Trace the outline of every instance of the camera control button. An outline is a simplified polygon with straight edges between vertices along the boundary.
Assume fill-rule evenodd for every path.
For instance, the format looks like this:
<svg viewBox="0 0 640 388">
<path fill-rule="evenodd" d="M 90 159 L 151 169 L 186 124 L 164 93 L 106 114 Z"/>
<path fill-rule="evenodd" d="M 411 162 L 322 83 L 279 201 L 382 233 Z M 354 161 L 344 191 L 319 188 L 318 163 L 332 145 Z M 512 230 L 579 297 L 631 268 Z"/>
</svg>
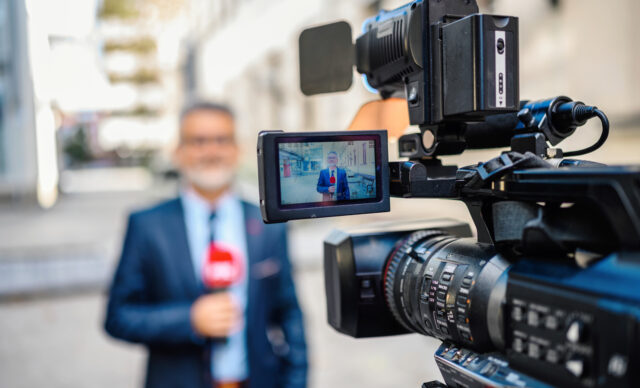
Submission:
<svg viewBox="0 0 640 388">
<path fill-rule="evenodd" d="M 584 376 L 585 372 L 585 362 L 580 356 L 574 356 L 570 358 L 565 362 L 565 368 L 572 374 L 576 377 L 580 378 Z"/>
<path fill-rule="evenodd" d="M 559 325 L 559 323 L 557 317 L 553 315 L 547 315 L 544 322 L 546 328 L 550 330 L 554 330 L 558 329 Z"/>
<path fill-rule="evenodd" d="M 585 329 L 584 324 L 580 319 L 576 319 L 569 323 L 565 336 L 568 341 L 572 343 L 577 343 L 583 341 L 585 336 Z"/>
<path fill-rule="evenodd" d="M 444 281 L 450 281 L 452 277 L 452 274 L 448 273 L 444 273 L 441 278 Z"/>
<path fill-rule="evenodd" d="M 546 361 L 553 363 L 557 363 L 559 360 L 559 356 L 558 351 L 557 351 L 554 349 L 550 349 L 546 352 L 546 356 L 545 357 Z"/>
<path fill-rule="evenodd" d="M 527 351 L 528 356 L 532 358 L 539 359 L 541 355 L 541 350 L 539 345 L 535 343 L 531 342 L 528 345 L 528 353 Z"/>
<path fill-rule="evenodd" d="M 514 306 L 512 309 L 512 311 L 511 316 L 513 320 L 517 322 L 521 322 L 523 320 L 524 312 L 523 308 L 519 306 Z"/>
<path fill-rule="evenodd" d="M 540 322 L 540 316 L 538 312 L 530 310 L 527 314 L 527 321 L 528 325 L 536 327 L 539 326 Z"/>
<path fill-rule="evenodd" d="M 462 282 L 463 285 L 468 287 L 469 286 L 472 284 L 472 279 L 467 277 L 468 278 L 464 278 Z"/>
<path fill-rule="evenodd" d="M 609 375 L 613 376 L 617 378 L 623 378 L 627 374 L 628 362 L 628 358 L 619 354 L 614 354 L 609 360 L 607 371 Z"/>
<path fill-rule="evenodd" d="M 524 349 L 525 344 L 523 339 L 519 338 L 514 338 L 512 345 L 513 350 L 519 353 L 521 353 L 525 350 Z"/>
<path fill-rule="evenodd" d="M 414 105 L 418 103 L 420 99 L 419 98 L 419 94 L 418 87 L 417 83 L 413 82 L 415 83 L 410 84 L 407 89 L 407 100 L 409 104 Z"/>
<path fill-rule="evenodd" d="M 480 374 L 484 375 L 488 377 L 492 375 L 497 371 L 498 367 L 498 366 L 490 362 L 489 362 L 480 370 Z"/>
<path fill-rule="evenodd" d="M 504 52 L 505 47 L 505 43 L 504 39 L 500 38 L 501 39 L 498 39 L 496 46 L 498 53 L 499 54 L 503 54 Z"/>
</svg>

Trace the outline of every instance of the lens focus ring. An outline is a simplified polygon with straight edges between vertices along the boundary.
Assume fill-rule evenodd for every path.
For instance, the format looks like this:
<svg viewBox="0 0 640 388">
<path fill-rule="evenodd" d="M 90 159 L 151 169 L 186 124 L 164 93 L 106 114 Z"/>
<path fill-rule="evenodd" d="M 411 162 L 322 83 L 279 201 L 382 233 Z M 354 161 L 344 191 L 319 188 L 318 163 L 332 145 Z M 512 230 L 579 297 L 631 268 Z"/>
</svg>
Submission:
<svg viewBox="0 0 640 388">
<path fill-rule="evenodd" d="M 419 331 L 419 328 L 413 327 L 408 319 L 406 319 L 405 314 L 401 313 L 396 299 L 399 294 L 395 289 L 397 285 L 396 283 L 397 273 L 402 263 L 406 263 L 405 258 L 411 260 L 415 260 L 413 249 L 416 245 L 424 241 L 433 237 L 443 235 L 444 232 L 437 230 L 424 230 L 412 233 L 404 240 L 400 244 L 392 253 L 386 267 L 384 275 L 384 288 L 386 302 L 395 319 L 403 325 L 407 330 L 414 331 Z"/>
</svg>

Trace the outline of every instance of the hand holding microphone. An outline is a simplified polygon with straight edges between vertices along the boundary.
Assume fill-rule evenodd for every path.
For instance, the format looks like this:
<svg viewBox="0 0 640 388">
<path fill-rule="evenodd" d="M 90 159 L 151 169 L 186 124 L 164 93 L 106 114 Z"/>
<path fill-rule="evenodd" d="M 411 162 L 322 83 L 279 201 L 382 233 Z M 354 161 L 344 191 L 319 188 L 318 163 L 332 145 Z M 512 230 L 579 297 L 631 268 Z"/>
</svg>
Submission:
<svg viewBox="0 0 640 388">
<path fill-rule="evenodd" d="M 242 317 L 241 311 L 233 300 L 230 292 L 218 292 L 204 295 L 198 298 L 194 303 L 191 309 L 191 319 L 194 330 L 201 336 L 211 338 L 223 338 L 228 336 L 239 328 Z"/>
<path fill-rule="evenodd" d="M 191 309 L 191 319 L 194 330 L 202 336 L 212 338 L 225 338 L 240 328 L 242 319 L 242 311 L 234 300 L 232 294 L 227 289 L 242 279 L 242 262 L 237 251 L 219 242 L 212 242 L 202 271 L 203 281 L 208 293 L 198 298 L 194 303 Z"/>
</svg>

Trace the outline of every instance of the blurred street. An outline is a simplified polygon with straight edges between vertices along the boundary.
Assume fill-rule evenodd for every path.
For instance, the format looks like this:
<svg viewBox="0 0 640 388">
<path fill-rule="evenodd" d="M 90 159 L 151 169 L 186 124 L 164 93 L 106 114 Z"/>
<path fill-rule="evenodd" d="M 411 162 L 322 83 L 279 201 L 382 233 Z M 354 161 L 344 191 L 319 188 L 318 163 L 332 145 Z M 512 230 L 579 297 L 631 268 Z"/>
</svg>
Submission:
<svg viewBox="0 0 640 388">
<path fill-rule="evenodd" d="M 99 193 L 64 196 L 54 208 L 45 213 L 29 207 L 1 205 L 0 216 L 0 305 L 0 387 L 24 388 L 37 386 L 58 387 L 139 387 L 144 374 L 145 351 L 142 347 L 115 341 L 103 333 L 102 324 L 105 304 L 104 287 L 108 282 L 117 258 L 128 211 L 156 201 L 174 192 L 170 187 L 159 187 L 152 191 L 119 193 Z M 321 263 L 321 239 L 333 225 L 330 220 L 315 223 L 303 222 L 292 231 L 292 254 L 296 267 L 295 275 L 299 298 L 305 312 L 312 368 L 311 375 L 312 387 L 345 387 L 354 386 L 387 387 L 394 386 L 419 387 L 422 380 L 439 378 L 432 355 L 438 345 L 438 341 L 416 335 L 367 340 L 356 340 L 336 332 L 326 324 L 324 287 Z M 29 370 L 33 373 L 14 373 L 19 370 Z"/>
<path fill-rule="evenodd" d="M 163 183 L 143 191 L 87 193 L 62 196 L 55 207 L 45 212 L 30 204 L 0 203 L 0 342 L 0 387 L 25 388 L 39 386 L 54 388 L 79 387 L 139 387 L 144 374 L 144 348 L 112 340 L 103 332 L 102 325 L 105 303 L 104 290 L 110 279 L 119 251 L 128 212 L 164 199 L 176 193 L 175 183 Z M 419 387 L 421 382 L 440 377 L 432 356 L 439 343 L 435 339 L 413 335 L 377 339 L 357 340 L 335 332 L 326 322 L 326 304 L 322 270 L 322 241 L 332 228 L 381 221 L 449 217 L 471 222 L 463 204 L 455 201 L 392 199 L 392 212 L 360 216 L 290 222 L 290 246 L 299 298 L 305 313 L 311 361 L 311 387 Z M 613 132 L 611 142 L 593 158 L 613 163 L 640 162 L 640 154 L 632 151 L 640 139 L 639 131 Z M 454 159 L 462 165 L 494 156 L 495 151 L 472 151 Z"/>
<path fill-rule="evenodd" d="M 53 388 L 74 387 L 140 387 L 144 374 L 144 349 L 139 346 L 129 345 L 109 339 L 101 329 L 105 298 L 100 292 L 18 302 L 3 302 L 0 311 L 0 386 L 18 388 L 45 386 Z M 356 340 L 338 333 L 327 325 L 325 315 L 324 286 L 320 269 L 302 269 L 296 273 L 298 291 L 306 316 L 311 359 L 311 387 L 419 387 L 423 380 L 439 378 L 432 355 L 438 344 L 437 340 L 416 335 L 367 340 Z M 27 365 L 32 373 L 20 374 L 15 370 L 24 370 Z"/>
</svg>

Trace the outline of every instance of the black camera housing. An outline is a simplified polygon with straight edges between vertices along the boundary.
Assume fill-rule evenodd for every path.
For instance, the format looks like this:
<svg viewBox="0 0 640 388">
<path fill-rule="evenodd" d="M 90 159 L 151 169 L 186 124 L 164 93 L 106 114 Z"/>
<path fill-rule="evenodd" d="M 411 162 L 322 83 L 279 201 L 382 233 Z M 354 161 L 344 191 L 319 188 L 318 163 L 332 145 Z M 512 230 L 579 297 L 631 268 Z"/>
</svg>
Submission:
<svg viewBox="0 0 640 388">
<path fill-rule="evenodd" d="M 382 252 L 392 252 L 398 242 L 416 230 L 437 230 L 458 237 L 471 237 L 471 230 L 468 224 L 449 219 L 436 219 L 436 220 L 378 224 L 374 226 L 359 227 L 348 230 L 334 230 L 324 241 L 324 267 L 328 322 L 333 328 L 342 333 L 357 338 L 374 337 L 410 333 L 393 316 L 386 305 L 383 293 L 384 272 L 387 258 Z"/>
<path fill-rule="evenodd" d="M 357 38 L 355 44 L 351 43 L 351 28 L 343 21 L 307 29 L 300 35 L 300 76 L 301 90 L 307 95 L 347 90 L 352 84 L 352 67 L 365 76 L 368 84 L 379 92 L 382 97 L 405 97 L 408 102 L 410 123 L 425 128 L 463 121 L 481 121 L 488 115 L 517 111 L 519 107 L 519 86 L 518 21 L 517 17 L 479 14 L 476 2 L 463 0 L 417 0 L 390 11 L 384 10 L 364 22 L 362 35 Z M 446 151 L 441 145 L 439 154 L 454 154 L 462 151 Z M 438 132 L 434 127 L 429 129 Z"/>
</svg>

